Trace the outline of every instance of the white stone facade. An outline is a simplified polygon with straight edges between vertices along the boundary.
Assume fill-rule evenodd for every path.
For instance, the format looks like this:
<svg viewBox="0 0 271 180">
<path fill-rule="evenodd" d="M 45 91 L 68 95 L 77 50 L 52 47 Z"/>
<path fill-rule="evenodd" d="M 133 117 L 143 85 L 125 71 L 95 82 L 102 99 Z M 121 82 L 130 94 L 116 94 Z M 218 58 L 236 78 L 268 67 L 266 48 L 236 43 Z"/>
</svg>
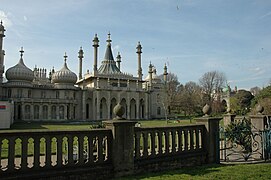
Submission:
<svg viewBox="0 0 271 180">
<path fill-rule="evenodd" d="M 110 33 L 107 42 L 107 47 L 104 59 L 103 59 L 99 68 L 97 67 L 98 57 L 97 51 L 99 41 L 96 35 L 93 41 L 94 53 L 94 61 L 93 72 L 89 72 L 83 76 L 82 69 L 83 49 L 79 50 L 79 70 L 78 77 L 74 72 L 70 71 L 66 62 L 67 58 L 66 53 L 64 57 L 64 64 L 62 69 L 58 71 L 52 70 L 47 74 L 47 70 L 35 67 L 33 71 L 24 65 L 23 55 L 24 51 L 21 49 L 21 56 L 18 64 L 8 69 L 5 74 L 7 78 L 7 82 L 0 81 L 0 100 L 11 101 L 14 103 L 14 117 L 15 121 L 23 120 L 24 121 L 60 121 L 79 120 L 87 121 L 111 119 L 114 117 L 113 112 L 114 106 L 118 103 L 122 104 L 125 109 L 124 117 L 128 119 L 144 119 L 163 118 L 166 114 L 160 97 L 166 91 L 164 90 L 167 73 L 165 68 L 163 81 L 156 75 L 156 71 L 152 65 L 149 71 L 148 76 L 145 80 L 142 79 L 141 56 L 141 47 L 140 42 L 137 47 L 138 61 L 138 76 L 136 77 L 130 74 L 121 72 L 120 67 L 121 58 L 119 54 L 116 61 L 114 60 L 111 47 Z M 0 53 L 0 67 L 4 67 L 4 52 L 2 49 L 4 34 L 0 35 Z M 1 23 L 0 30 L 4 28 Z M 1 77 L 5 76 L 2 72 Z"/>
</svg>

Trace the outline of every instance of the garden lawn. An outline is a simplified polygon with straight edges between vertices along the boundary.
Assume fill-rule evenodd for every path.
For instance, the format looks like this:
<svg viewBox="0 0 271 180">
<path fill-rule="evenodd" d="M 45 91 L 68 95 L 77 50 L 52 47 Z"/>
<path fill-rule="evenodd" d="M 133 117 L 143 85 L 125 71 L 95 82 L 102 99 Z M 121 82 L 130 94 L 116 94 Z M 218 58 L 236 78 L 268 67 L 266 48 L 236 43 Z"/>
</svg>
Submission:
<svg viewBox="0 0 271 180">
<path fill-rule="evenodd" d="M 184 168 L 178 169 L 180 170 L 165 171 L 157 173 L 151 173 L 133 176 L 121 178 L 117 178 L 116 180 L 131 180 L 135 179 L 148 180 L 178 180 L 182 179 L 189 180 L 214 180 L 218 179 L 233 180 L 245 180 L 249 179 L 253 180 L 264 179 L 271 179 L 271 163 L 263 163 L 259 164 L 252 164 L 230 165 L 207 165 L 195 167 Z"/>
<path fill-rule="evenodd" d="M 97 122 L 93 121 L 94 122 L 69 122 L 71 123 L 65 122 L 61 123 L 57 123 L 51 122 L 53 123 L 43 122 L 21 122 L 13 124 L 9 130 L 30 130 L 28 131 L 40 129 L 45 130 L 87 130 L 92 129 L 96 127 L 101 126 L 102 122 L 98 121 Z M 142 120 L 138 121 L 141 125 L 141 127 L 157 127 L 174 126 L 187 125 L 195 123 L 195 121 L 193 120 L 187 120 L 183 119 L 185 120 L 169 120 L 168 123 L 164 120 Z"/>
</svg>

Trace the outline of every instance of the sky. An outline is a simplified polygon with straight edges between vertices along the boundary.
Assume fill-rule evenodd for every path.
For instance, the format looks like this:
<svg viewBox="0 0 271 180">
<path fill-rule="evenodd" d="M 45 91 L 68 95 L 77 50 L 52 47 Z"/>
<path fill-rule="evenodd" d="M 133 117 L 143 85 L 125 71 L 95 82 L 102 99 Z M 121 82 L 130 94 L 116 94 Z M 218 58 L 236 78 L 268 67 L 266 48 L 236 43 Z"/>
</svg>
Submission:
<svg viewBox="0 0 271 180">
<path fill-rule="evenodd" d="M 83 73 L 93 70 L 93 53 L 92 40 L 97 32 L 100 42 L 98 53 L 98 67 L 104 56 L 108 31 L 111 35 L 114 58 L 119 51 L 122 57 L 121 71 L 137 75 L 137 60 L 136 47 L 139 40 L 143 48 L 142 59 L 143 77 L 147 76 L 148 66 L 150 62 L 156 67 L 158 74 L 162 74 L 164 64 L 168 64 L 168 71 L 177 75 L 181 84 L 191 81 L 197 82 L 204 73 L 216 70 L 224 73 L 231 87 L 236 86 L 240 89 L 249 89 L 256 86 L 264 87 L 269 84 L 271 77 L 271 0 L 265 0 L 129 0 L 27 0 L 0 0 L 0 17 L 6 29 L 3 47 L 5 51 L 5 70 L 17 64 L 20 57 L 19 49 L 23 46 L 24 50 L 24 63 L 32 70 L 35 66 L 42 68 L 60 70 L 63 66 L 64 60 L 63 56 L 66 51 L 68 56 L 67 61 L 68 67 L 78 75 L 78 52 L 81 46 L 84 50 Z"/>
</svg>

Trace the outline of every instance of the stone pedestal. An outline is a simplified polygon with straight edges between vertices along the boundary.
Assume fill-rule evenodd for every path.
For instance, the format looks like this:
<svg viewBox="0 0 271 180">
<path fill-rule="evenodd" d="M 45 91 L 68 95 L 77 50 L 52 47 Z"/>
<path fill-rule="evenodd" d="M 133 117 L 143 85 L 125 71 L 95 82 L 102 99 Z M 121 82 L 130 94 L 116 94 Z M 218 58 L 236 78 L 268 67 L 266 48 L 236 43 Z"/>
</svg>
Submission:
<svg viewBox="0 0 271 180">
<path fill-rule="evenodd" d="M 234 122 L 234 118 L 237 116 L 234 114 L 227 113 L 229 114 L 225 114 L 223 117 L 224 128 L 225 128 L 232 122 Z"/>
<path fill-rule="evenodd" d="M 203 145 L 207 152 L 208 152 L 207 159 L 207 163 L 219 163 L 220 161 L 219 153 L 220 149 L 219 144 L 219 121 L 223 118 L 221 118 L 205 116 L 204 117 L 198 118 L 196 120 L 197 124 L 201 124 L 205 125 L 206 129 L 205 135 L 206 135 L 203 140 Z"/>
<path fill-rule="evenodd" d="M 112 156 L 112 160 L 115 173 L 114 173 L 116 177 L 121 176 L 133 174 L 134 170 L 134 157 L 133 153 L 134 147 L 134 130 L 135 124 L 138 122 L 133 121 L 123 120 L 113 119 L 115 120 L 105 121 L 103 122 L 105 126 L 106 129 L 111 129 L 112 131 L 113 139 Z"/>
<path fill-rule="evenodd" d="M 263 137 L 265 134 L 263 132 L 267 126 L 267 117 L 266 115 L 258 114 L 256 115 L 251 115 L 250 117 L 251 121 L 252 139 L 252 155 L 251 155 L 253 159 L 263 159 L 264 157 L 263 141 L 264 137 Z"/>
</svg>

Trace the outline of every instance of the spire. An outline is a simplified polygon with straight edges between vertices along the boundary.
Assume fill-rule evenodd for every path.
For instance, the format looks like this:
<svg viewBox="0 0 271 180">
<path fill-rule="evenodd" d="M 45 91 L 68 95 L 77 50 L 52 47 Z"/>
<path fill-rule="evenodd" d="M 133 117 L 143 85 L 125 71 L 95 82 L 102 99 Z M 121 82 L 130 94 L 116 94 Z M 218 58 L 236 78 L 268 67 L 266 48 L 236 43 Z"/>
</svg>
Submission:
<svg viewBox="0 0 271 180">
<path fill-rule="evenodd" d="M 163 79 L 164 77 L 164 82 L 167 83 L 167 75 L 168 75 L 166 63 L 165 62 L 164 68 Z"/>
<path fill-rule="evenodd" d="M 138 44 L 136 48 L 137 49 L 136 53 L 138 54 L 138 77 L 141 81 L 142 79 L 142 72 L 141 61 L 142 47 L 140 43 L 140 41 L 138 41 Z"/>
<path fill-rule="evenodd" d="M 97 34 L 95 34 L 95 36 L 93 40 L 93 47 L 99 47 L 99 40 Z"/>
<path fill-rule="evenodd" d="M 111 45 L 112 40 L 110 38 L 111 35 L 110 32 L 109 30 L 108 37 L 107 41 L 108 45 Z"/>
<path fill-rule="evenodd" d="M 104 59 L 102 62 L 101 66 L 99 67 L 98 72 L 101 74 L 105 74 L 120 73 L 120 69 L 117 66 L 115 61 L 114 60 L 114 59 L 111 47 L 111 42 L 112 42 L 110 38 L 110 31 L 108 34 L 107 44 L 108 43 L 107 45 L 105 54 Z"/>
<path fill-rule="evenodd" d="M 117 65 L 120 70 L 121 57 L 120 52 L 118 52 L 118 54 L 116 58 L 117 60 Z"/>
<path fill-rule="evenodd" d="M 65 51 L 64 57 L 63 55 L 64 59 L 65 64 L 66 64 L 67 58 L 68 57 L 66 53 Z"/>
<path fill-rule="evenodd" d="M 22 46 L 20 51 L 18 52 L 22 53 L 20 55 L 22 60 L 23 56 L 24 51 Z"/>
<path fill-rule="evenodd" d="M 2 24 L 3 24 L 2 20 L 2 18 L 0 23 L 1 23 L 0 25 L 3 26 Z"/>
<path fill-rule="evenodd" d="M 82 60 L 84 56 L 83 55 L 84 53 L 81 46 L 80 49 L 78 53 L 79 63 L 79 77 L 78 75 L 79 79 L 82 79 Z"/>
</svg>

